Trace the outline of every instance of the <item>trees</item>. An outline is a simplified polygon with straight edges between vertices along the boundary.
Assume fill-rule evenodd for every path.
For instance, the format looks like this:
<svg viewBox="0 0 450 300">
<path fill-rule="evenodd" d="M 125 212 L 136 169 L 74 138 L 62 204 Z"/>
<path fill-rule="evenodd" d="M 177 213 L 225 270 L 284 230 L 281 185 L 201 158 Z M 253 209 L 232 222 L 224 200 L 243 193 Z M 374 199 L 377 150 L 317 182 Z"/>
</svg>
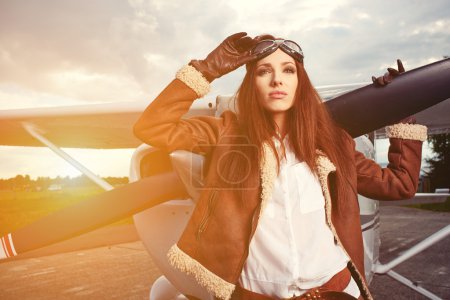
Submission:
<svg viewBox="0 0 450 300">
<path fill-rule="evenodd" d="M 64 177 L 58 176 L 55 178 L 43 177 L 39 177 L 35 180 L 31 179 L 29 175 L 15 175 L 17 176 L 7 179 L 0 179 L 0 190 L 18 190 L 41 191 L 46 190 L 53 184 L 59 185 L 65 187 L 82 187 L 97 186 L 91 180 L 84 175 L 72 178 L 68 176 Z M 122 185 L 128 183 L 128 177 L 107 177 L 102 179 L 104 179 L 114 186 L 118 185 Z"/>
<path fill-rule="evenodd" d="M 445 133 L 443 134 L 433 135 L 428 137 L 428 140 L 435 155 L 434 157 L 426 160 L 429 166 L 429 171 L 425 173 L 430 177 L 432 192 L 437 188 L 450 188 L 450 133 Z"/>
</svg>

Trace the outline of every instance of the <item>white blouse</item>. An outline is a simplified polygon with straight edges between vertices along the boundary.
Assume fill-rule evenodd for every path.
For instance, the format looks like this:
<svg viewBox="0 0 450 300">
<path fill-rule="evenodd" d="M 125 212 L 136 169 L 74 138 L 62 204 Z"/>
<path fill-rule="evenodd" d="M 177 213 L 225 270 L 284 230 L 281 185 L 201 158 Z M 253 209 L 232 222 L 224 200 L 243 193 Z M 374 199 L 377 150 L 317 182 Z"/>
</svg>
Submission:
<svg viewBox="0 0 450 300">
<path fill-rule="evenodd" d="M 287 298 L 301 295 L 311 288 L 322 285 L 346 266 L 349 259 L 341 248 L 335 244 L 333 235 L 325 220 L 325 202 L 318 179 L 304 162 L 299 162 L 295 155 L 289 147 L 286 136 L 284 140 L 286 154 L 280 163 L 280 172 L 274 184 L 273 193 L 261 216 L 256 230 L 250 244 L 249 254 L 240 277 L 239 283 L 245 289 L 277 298 Z M 360 293 L 353 277 L 345 291 L 357 298 Z M 279 154 L 281 153 L 279 140 L 274 140 Z"/>
</svg>

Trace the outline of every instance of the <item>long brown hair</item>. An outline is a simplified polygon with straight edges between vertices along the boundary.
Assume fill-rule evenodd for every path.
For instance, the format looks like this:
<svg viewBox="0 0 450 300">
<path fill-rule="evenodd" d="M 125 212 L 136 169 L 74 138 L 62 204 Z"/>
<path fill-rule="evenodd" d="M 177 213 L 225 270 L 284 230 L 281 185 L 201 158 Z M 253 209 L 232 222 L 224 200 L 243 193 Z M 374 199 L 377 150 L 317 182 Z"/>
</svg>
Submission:
<svg viewBox="0 0 450 300">
<path fill-rule="evenodd" d="M 298 85 L 293 106 L 288 112 L 287 130 L 290 146 L 299 160 L 305 162 L 313 172 L 317 174 L 316 160 L 317 156 L 317 150 L 324 152 L 331 161 L 335 164 L 338 190 L 343 190 L 343 184 L 350 173 L 350 169 L 348 157 L 349 153 L 345 153 L 340 145 L 344 142 L 343 136 L 326 109 L 319 94 L 312 85 L 302 63 L 296 62 Z M 243 134 L 248 137 L 249 143 L 260 149 L 250 160 L 259 164 L 262 157 L 262 144 L 267 143 L 276 154 L 279 166 L 280 158 L 275 148 L 273 137 L 277 137 L 276 130 L 276 125 L 269 113 L 264 109 L 258 100 L 255 83 L 256 69 L 256 62 L 247 64 L 247 72 L 236 94 L 237 114 L 239 124 Z M 232 174 L 238 178 L 242 178 L 244 174 L 239 174 L 239 169 L 234 169 Z M 259 168 L 254 168 L 255 173 Z"/>
</svg>

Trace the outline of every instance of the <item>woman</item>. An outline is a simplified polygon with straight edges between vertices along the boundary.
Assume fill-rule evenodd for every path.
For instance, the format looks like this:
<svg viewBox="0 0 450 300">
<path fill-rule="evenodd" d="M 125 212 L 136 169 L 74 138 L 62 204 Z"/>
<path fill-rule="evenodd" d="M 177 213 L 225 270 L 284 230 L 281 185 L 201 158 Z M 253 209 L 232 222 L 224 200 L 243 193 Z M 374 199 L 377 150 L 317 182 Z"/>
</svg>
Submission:
<svg viewBox="0 0 450 300">
<path fill-rule="evenodd" d="M 420 125 L 398 124 L 389 127 L 388 133 L 390 137 L 389 166 L 384 169 L 355 150 L 355 144 L 350 136 L 335 126 L 310 82 L 303 66 L 303 52 L 296 43 L 266 35 L 252 39 L 242 32 L 229 37 L 203 60 L 193 60 L 179 71 L 176 77 L 148 107 L 135 126 L 135 134 L 146 143 L 169 151 L 183 149 L 206 155 L 208 170 L 205 188 L 179 241 L 168 253 L 170 263 L 175 267 L 194 276 L 198 282 L 218 299 L 371 299 L 364 273 L 364 256 L 357 193 L 376 199 L 409 199 L 416 191 L 421 159 L 421 143 L 426 137 L 426 128 Z M 189 109 L 193 101 L 209 92 L 209 83 L 246 63 L 247 72 L 237 95 L 238 114 L 226 110 L 219 119 L 203 116 L 186 119 L 180 119 Z"/>
</svg>

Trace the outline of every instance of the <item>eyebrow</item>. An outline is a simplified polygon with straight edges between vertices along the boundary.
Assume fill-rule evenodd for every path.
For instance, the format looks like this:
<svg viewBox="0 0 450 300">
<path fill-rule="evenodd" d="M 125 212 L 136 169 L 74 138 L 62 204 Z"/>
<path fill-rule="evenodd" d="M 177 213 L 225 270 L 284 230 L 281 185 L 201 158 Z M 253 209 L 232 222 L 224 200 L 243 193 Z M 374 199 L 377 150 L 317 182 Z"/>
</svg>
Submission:
<svg viewBox="0 0 450 300">
<path fill-rule="evenodd" d="M 273 64 L 269 63 L 265 63 L 263 64 L 257 65 L 257 69 L 258 68 L 261 66 L 267 66 L 269 67 Z M 293 62 L 287 61 L 280 64 L 283 65 L 283 66 L 288 64 L 292 64 L 295 65 L 295 63 Z"/>
</svg>

